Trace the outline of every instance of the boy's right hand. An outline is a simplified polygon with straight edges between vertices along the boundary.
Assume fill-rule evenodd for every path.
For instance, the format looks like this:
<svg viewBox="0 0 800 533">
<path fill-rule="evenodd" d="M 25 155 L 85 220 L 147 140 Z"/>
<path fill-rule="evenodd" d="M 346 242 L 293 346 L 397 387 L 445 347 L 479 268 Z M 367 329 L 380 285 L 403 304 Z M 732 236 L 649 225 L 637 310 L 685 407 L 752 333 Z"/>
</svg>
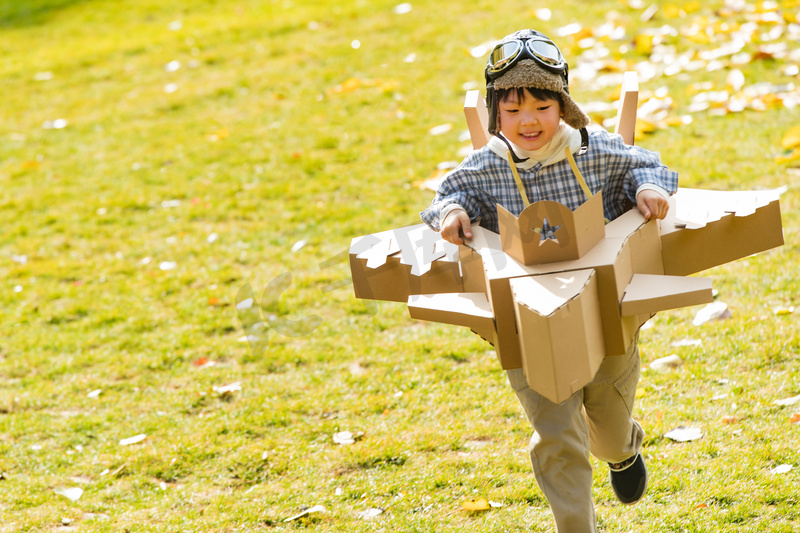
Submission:
<svg viewBox="0 0 800 533">
<path fill-rule="evenodd" d="M 472 239 L 471 224 L 470 219 L 466 212 L 462 209 L 456 209 L 449 213 L 441 225 L 441 235 L 444 240 L 457 245 L 463 244 L 464 238 L 468 239 Z"/>
</svg>

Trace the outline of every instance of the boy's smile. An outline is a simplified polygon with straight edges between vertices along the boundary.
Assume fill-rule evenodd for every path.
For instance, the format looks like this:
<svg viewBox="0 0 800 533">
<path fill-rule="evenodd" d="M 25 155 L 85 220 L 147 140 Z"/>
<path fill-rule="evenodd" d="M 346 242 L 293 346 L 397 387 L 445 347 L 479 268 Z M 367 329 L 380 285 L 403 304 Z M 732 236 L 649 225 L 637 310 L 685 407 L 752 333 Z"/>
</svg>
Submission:
<svg viewBox="0 0 800 533">
<path fill-rule="evenodd" d="M 547 146 L 559 128 L 561 115 L 561 111 L 559 101 L 550 99 L 540 100 L 526 91 L 521 101 L 518 101 L 515 91 L 511 91 L 507 98 L 499 103 L 500 130 L 507 139 L 520 147 L 529 151 L 537 150 Z"/>
</svg>

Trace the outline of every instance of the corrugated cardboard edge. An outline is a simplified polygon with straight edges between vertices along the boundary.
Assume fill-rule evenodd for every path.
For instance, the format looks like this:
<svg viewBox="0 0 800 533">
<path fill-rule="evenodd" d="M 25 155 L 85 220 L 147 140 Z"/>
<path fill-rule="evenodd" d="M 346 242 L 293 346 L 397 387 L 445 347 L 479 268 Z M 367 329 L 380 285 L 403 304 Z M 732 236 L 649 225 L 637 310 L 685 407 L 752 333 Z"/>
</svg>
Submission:
<svg viewBox="0 0 800 533">
<path fill-rule="evenodd" d="M 641 314 L 653 314 L 660 311 L 713 302 L 712 285 L 711 279 L 694 277 L 635 274 L 626 288 L 621 304 L 621 313 L 623 317 Z"/>
<path fill-rule="evenodd" d="M 732 213 L 697 229 L 664 227 L 661 235 L 662 255 L 665 273 L 669 275 L 688 275 L 783 245 L 784 241 L 779 200 L 775 199 L 767 205 L 757 208 L 753 214 L 748 216 L 736 216 Z"/>
<path fill-rule="evenodd" d="M 468 327 L 487 341 L 492 342 L 495 335 L 494 319 L 490 305 L 484 293 L 447 293 L 449 294 L 413 295 L 408 298 L 408 307 L 411 318 L 416 319 Z"/>
<path fill-rule="evenodd" d="M 498 223 L 503 251 L 525 265 L 544 264 L 579 259 L 605 237 L 602 193 L 598 192 L 580 206 L 575 211 L 571 211 L 564 205 L 551 201 L 541 201 L 530 204 L 517 216 L 510 212 L 501 205 L 497 204 Z M 540 235 L 531 230 L 532 225 L 542 223 L 546 218 L 551 225 L 562 226 L 555 231 L 555 239 L 541 240 Z"/>
<path fill-rule="evenodd" d="M 554 403 L 560 403 L 592 381 L 604 357 L 602 325 L 600 319 L 596 274 L 591 268 L 586 270 L 526 278 L 516 278 L 510 281 L 515 300 L 515 316 L 520 333 L 520 343 L 522 347 L 522 367 L 531 388 Z M 578 276 L 586 276 L 584 283 L 572 290 L 574 296 L 568 299 L 554 312 L 548 316 L 542 316 L 523 303 L 524 295 L 519 292 L 524 290 L 529 280 L 545 277 L 556 277 L 571 274 Z"/>
<path fill-rule="evenodd" d="M 490 136 L 488 129 L 488 110 L 479 90 L 471 90 L 466 92 L 464 104 L 464 111 L 474 151 L 478 150 L 488 143 Z"/>
</svg>

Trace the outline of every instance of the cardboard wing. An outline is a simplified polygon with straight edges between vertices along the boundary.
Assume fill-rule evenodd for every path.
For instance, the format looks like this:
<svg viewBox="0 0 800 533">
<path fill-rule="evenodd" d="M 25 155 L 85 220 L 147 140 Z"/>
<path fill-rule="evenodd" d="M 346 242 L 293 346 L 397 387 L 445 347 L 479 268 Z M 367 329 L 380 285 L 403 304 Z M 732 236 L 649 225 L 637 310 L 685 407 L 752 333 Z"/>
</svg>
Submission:
<svg viewBox="0 0 800 533">
<path fill-rule="evenodd" d="M 404 302 L 408 301 L 409 296 L 416 294 L 433 294 L 443 292 L 461 292 L 463 288 L 458 261 L 458 247 L 446 242 L 435 232 L 423 224 L 382 232 L 352 239 L 349 257 L 355 294 L 357 298 Z"/>
<path fill-rule="evenodd" d="M 686 275 L 694 273 L 779 246 L 784 245 L 779 199 L 781 190 L 749 191 L 716 191 L 681 188 L 670 200 L 670 210 L 667 218 L 661 221 L 661 233 L 662 255 L 666 275 Z"/>
</svg>

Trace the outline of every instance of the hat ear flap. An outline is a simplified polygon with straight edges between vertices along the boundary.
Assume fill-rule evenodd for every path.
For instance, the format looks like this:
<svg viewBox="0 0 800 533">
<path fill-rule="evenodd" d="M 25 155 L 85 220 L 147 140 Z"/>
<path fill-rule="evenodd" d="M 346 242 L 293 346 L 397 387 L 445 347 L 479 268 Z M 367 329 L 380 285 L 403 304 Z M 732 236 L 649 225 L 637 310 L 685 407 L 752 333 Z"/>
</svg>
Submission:
<svg viewBox="0 0 800 533">
<path fill-rule="evenodd" d="M 591 123 L 591 119 L 580 108 L 571 98 L 569 95 L 562 91 L 563 109 L 562 107 L 563 121 L 574 129 L 579 130 L 586 127 Z"/>
<path fill-rule="evenodd" d="M 488 115 L 488 130 L 491 134 L 497 132 L 499 127 L 497 104 L 496 99 L 496 91 L 493 84 L 487 85 L 486 104 Z"/>
</svg>

